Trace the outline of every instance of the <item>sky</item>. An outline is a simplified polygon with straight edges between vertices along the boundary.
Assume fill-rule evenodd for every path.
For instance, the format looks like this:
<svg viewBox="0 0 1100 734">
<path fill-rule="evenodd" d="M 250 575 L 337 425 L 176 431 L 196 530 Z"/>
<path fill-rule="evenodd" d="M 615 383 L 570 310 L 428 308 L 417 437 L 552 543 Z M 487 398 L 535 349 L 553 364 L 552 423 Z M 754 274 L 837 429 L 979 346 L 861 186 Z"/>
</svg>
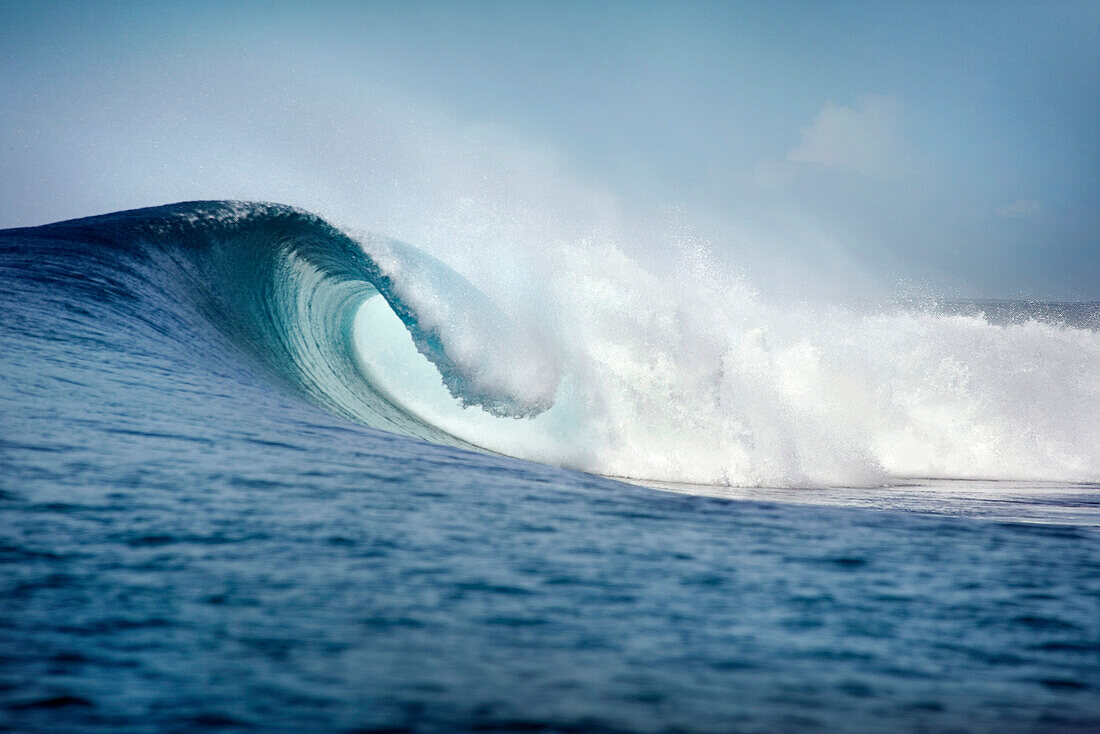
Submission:
<svg viewBox="0 0 1100 734">
<path fill-rule="evenodd" d="M 312 209 L 342 226 L 390 233 L 458 264 L 473 251 L 532 250 L 549 241 L 613 240 L 645 266 L 657 270 L 685 249 L 703 248 L 719 267 L 743 270 L 760 291 L 798 295 L 934 294 L 955 297 L 1100 299 L 1100 2 L 739 3 L 315 2 L 30 3 L 0 0 L 0 227 L 22 226 L 186 199 L 240 198 L 279 201 Z"/>
</svg>

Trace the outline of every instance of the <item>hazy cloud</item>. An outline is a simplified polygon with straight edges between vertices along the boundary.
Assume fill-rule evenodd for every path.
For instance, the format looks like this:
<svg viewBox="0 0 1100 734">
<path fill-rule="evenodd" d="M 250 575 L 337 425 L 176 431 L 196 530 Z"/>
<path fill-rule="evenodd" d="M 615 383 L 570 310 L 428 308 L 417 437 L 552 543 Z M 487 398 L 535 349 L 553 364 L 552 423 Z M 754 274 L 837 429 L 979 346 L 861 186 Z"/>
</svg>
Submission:
<svg viewBox="0 0 1100 734">
<path fill-rule="evenodd" d="M 787 154 L 787 161 L 794 163 L 805 163 L 852 170 L 868 177 L 881 179 L 896 178 L 903 172 L 900 138 L 898 130 L 898 105 L 892 98 L 875 95 L 865 95 L 858 100 L 855 108 L 828 102 L 808 126 L 801 129 L 802 143 Z"/>
</svg>

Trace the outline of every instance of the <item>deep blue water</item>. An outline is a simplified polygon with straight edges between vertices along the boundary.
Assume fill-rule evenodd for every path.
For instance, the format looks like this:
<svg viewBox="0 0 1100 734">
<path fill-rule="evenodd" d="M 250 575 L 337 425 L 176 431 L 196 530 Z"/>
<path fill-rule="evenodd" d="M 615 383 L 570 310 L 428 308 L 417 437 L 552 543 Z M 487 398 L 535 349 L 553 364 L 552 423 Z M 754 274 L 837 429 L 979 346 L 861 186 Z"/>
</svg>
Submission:
<svg viewBox="0 0 1100 734">
<path fill-rule="evenodd" d="M 545 732 L 1100 731 L 1100 538 L 1095 485 L 1046 487 L 1043 500 L 1069 513 L 999 513 L 996 520 L 968 517 L 941 502 L 916 507 L 892 504 L 885 489 L 866 507 L 800 505 L 773 491 L 768 502 L 669 492 L 433 442 L 364 425 L 318 396 L 263 331 L 217 298 L 194 297 L 212 275 L 176 249 L 149 250 L 154 230 L 115 218 L 50 230 L 0 232 L 0 728 L 11 731 L 541 731 Z M 379 422 L 407 420 L 370 398 Z M 250 287 L 235 279 L 228 290 L 247 302 Z M 188 244 L 205 259 L 218 244 Z"/>
</svg>

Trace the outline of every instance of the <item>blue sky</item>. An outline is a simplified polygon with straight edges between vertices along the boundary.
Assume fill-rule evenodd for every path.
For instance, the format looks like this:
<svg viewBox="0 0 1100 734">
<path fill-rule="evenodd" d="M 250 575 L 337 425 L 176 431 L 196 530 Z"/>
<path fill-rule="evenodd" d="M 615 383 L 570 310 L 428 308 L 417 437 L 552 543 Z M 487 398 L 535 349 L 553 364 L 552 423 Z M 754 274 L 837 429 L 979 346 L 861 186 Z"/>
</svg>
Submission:
<svg viewBox="0 0 1100 734">
<path fill-rule="evenodd" d="M 687 238 L 704 242 L 719 262 L 747 270 L 761 289 L 838 293 L 914 290 L 952 295 L 1100 299 L 1100 3 L 1075 3 L 244 3 L 50 4 L 0 2 L 0 226 L 15 226 L 187 198 L 255 197 L 303 205 L 345 224 L 386 231 L 420 244 L 482 236 L 530 248 L 541 237 L 613 237 L 643 262 L 659 262 Z"/>
</svg>

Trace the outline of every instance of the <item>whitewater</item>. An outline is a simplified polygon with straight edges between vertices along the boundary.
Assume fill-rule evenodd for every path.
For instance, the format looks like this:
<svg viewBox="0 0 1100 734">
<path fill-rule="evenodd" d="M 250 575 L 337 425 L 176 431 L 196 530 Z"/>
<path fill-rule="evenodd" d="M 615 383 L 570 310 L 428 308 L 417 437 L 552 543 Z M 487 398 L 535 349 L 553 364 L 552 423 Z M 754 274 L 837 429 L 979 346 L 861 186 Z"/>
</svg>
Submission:
<svg viewBox="0 0 1100 734">
<path fill-rule="evenodd" d="M 409 245 L 377 235 L 348 236 L 306 212 L 282 206 L 228 202 L 202 202 L 125 213 L 36 230 L 52 236 L 22 257 L 56 269 L 58 260 L 133 290 L 137 299 L 175 299 L 177 312 L 194 309 L 311 401 L 373 427 L 606 475 L 671 482 L 741 486 L 875 485 L 910 477 L 1087 481 L 1100 474 L 1100 310 L 1088 304 L 985 304 L 887 308 L 869 312 L 833 307 L 765 306 L 743 279 L 723 278 L 702 263 L 660 279 L 612 246 L 561 246 L 543 260 L 552 263 L 535 283 L 512 283 L 538 300 L 538 308 L 511 316 L 447 265 Z M 93 266 L 64 238 L 68 231 L 87 238 L 91 229 L 123 235 Z"/>
<path fill-rule="evenodd" d="M 655 268 L 600 240 L 550 241 L 525 267 L 497 261 L 492 273 L 467 271 L 386 235 L 342 230 L 306 210 L 278 204 L 198 200 L 0 232 L 0 500 L 3 577 L 0 599 L 0 706 L 15 730 L 147 731 L 225 729 L 349 731 L 1087 731 L 1099 725 L 1100 558 L 1100 305 L 1089 303 L 916 300 L 830 305 L 775 301 L 696 251 L 672 268 Z"/>
</svg>

